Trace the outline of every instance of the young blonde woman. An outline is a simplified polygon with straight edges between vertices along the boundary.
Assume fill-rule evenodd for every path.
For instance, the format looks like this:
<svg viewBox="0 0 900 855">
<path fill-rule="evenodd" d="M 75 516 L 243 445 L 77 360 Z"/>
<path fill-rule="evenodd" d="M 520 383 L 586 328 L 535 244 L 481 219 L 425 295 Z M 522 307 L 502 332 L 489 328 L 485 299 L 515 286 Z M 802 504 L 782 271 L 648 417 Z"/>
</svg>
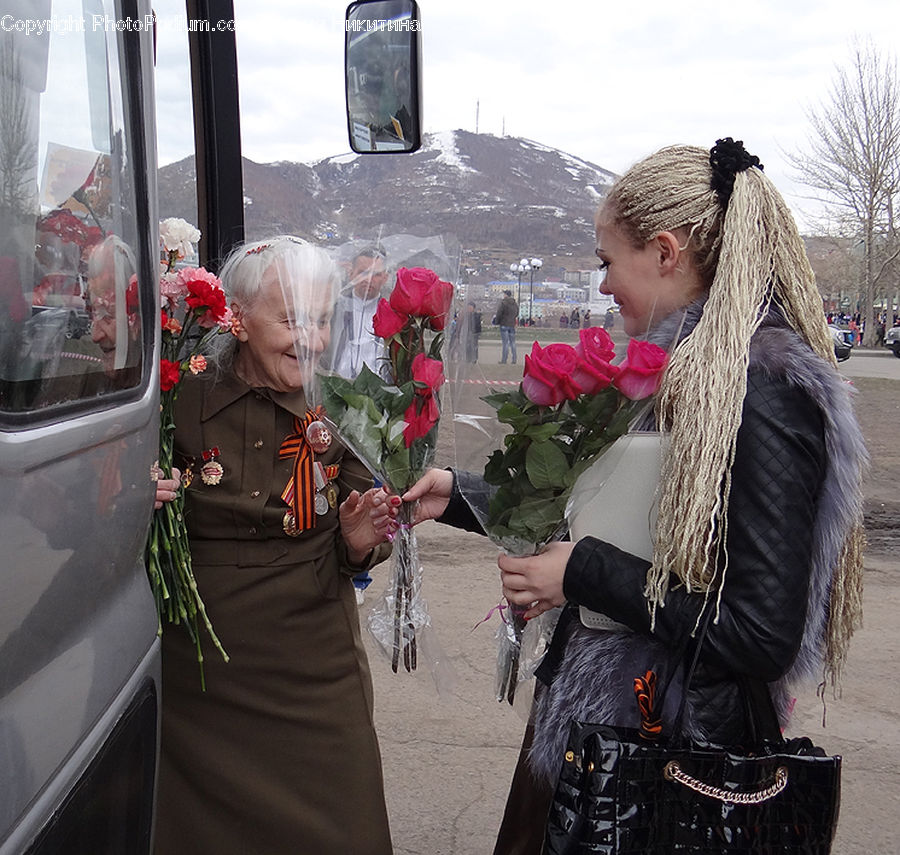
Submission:
<svg viewBox="0 0 900 855">
<path fill-rule="evenodd" d="M 867 458 L 846 385 L 838 375 L 821 302 L 799 233 L 785 203 L 755 158 L 729 137 L 710 150 L 683 145 L 664 149 L 633 166 L 612 188 L 596 216 L 597 255 L 606 274 L 602 290 L 615 298 L 627 332 L 670 348 L 670 361 L 655 407 L 655 428 L 668 435 L 658 494 L 658 514 L 652 560 L 644 560 L 594 536 L 552 545 L 537 557 L 499 559 L 504 594 L 531 618 L 555 606 L 566 606 L 541 670 L 533 716 L 514 779 L 495 853 L 540 854 L 548 808 L 561 763 L 570 718 L 636 727 L 640 720 L 631 685 L 649 667 L 665 675 L 677 669 L 681 642 L 693 632 L 705 604 L 715 609 L 687 697 L 684 728 L 696 739 L 738 747 L 751 741 L 746 711 L 748 689 L 767 688 L 784 723 L 792 686 L 803 679 L 837 679 L 861 611 L 861 499 L 855 484 Z M 422 500 L 420 516 L 474 528 L 458 486 L 467 473 L 430 472 L 404 498 Z M 601 613 L 621 625 L 618 630 L 592 630 L 580 624 L 576 605 Z M 676 678 L 663 711 L 663 725 L 670 724 L 682 690 Z"/>
</svg>

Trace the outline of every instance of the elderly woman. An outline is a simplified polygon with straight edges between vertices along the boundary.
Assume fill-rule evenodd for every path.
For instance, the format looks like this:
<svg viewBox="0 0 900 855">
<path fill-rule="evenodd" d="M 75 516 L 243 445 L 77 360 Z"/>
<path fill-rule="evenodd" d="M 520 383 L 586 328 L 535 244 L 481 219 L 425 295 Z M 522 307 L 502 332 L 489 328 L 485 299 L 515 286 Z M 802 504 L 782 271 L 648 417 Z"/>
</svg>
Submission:
<svg viewBox="0 0 900 855">
<path fill-rule="evenodd" d="M 163 636 L 163 720 L 156 853 L 239 854 L 389 855 L 392 850 L 384 801 L 380 756 L 374 727 L 371 679 L 361 639 L 351 576 L 386 558 L 385 528 L 393 511 L 389 502 L 373 503 L 372 481 L 362 464 L 322 429 L 303 390 L 328 342 L 339 273 L 323 250 L 290 237 L 279 237 L 237 248 L 220 272 L 232 305 L 234 338 L 216 360 L 216 370 L 187 380 L 176 404 L 176 460 L 182 461 L 194 574 L 230 663 L 208 648 L 204 661 L 206 691 L 201 690 L 195 651 L 186 633 L 170 627 Z M 160 481 L 158 500 L 170 500 L 174 482 Z"/>
<path fill-rule="evenodd" d="M 679 654 L 706 606 L 713 613 L 690 687 L 672 686 L 674 696 L 662 711 L 664 733 L 680 695 L 686 693 L 685 730 L 696 740 L 752 749 L 751 699 L 769 692 L 784 724 L 791 686 L 804 679 L 837 678 L 861 610 L 861 501 L 857 486 L 866 455 L 845 384 L 838 375 L 818 293 L 800 235 L 783 199 L 742 144 L 726 139 L 710 150 L 685 146 L 665 148 L 635 165 L 612 187 L 596 217 L 596 253 L 606 274 L 601 290 L 616 299 L 626 332 L 670 348 L 671 356 L 655 408 L 655 427 L 669 437 L 660 479 L 652 561 L 636 556 L 597 536 L 552 545 L 536 557 L 499 559 L 504 595 L 530 619 L 552 607 L 565 606 L 548 655 L 541 667 L 532 727 L 528 731 L 495 852 L 538 855 L 570 718 L 636 728 L 641 720 L 632 689 L 634 678 L 653 668 L 663 676 L 679 672 Z M 467 475 L 430 471 L 404 498 L 421 500 L 419 516 L 472 526 L 458 487 Z M 609 629 L 591 629 L 579 620 L 579 605 L 605 616 Z"/>
</svg>

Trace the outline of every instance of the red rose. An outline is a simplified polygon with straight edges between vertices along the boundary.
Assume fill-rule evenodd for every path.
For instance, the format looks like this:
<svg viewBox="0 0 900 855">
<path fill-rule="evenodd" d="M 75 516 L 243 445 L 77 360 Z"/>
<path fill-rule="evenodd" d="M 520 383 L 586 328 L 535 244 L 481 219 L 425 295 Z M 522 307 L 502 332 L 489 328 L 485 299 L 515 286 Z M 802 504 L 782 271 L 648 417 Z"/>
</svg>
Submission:
<svg viewBox="0 0 900 855">
<path fill-rule="evenodd" d="M 573 347 L 559 343 L 551 344 L 542 349 L 539 344 L 535 342 L 530 356 L 526 355 L 522 390 L 526 397 L 532 402 L 541 406 L 555 406 L 565 400 L 574 400 L 581 391 L 571 378 L 578 365 L 578 358 Z"/>
<path fill-rule="evenodd" d="M 631 339 L 629 343 L 625 360 L 619 365 L 613 385 L 629 399 L 638 400 L 649 397 L 657 392 L 668 360 L 668 355 L 665 350 L 652 343 Z"/>
<path fill-rule="evenodd" d="M 383 298 L 379 300 L 373 320 L 373 327 L 375 335 L 381 338 L 387 339 L 400 332 L 406 323 L 406 317 L 400 314 L 394 310 L 386 299 Z"/>
<path fill-rule="evenodd" d="M 425 384 L 425 388 L 416 388 L 417 395 L 426 397 L 431 396 L 444 382 L 443 366 L 441 361 L 427 357 L 424 353 L 418 353 L 413 359 L 411 366 L 411 374 L 413 381 Z"/>
<path fill-rule="evenodd" d="M 180 381 L 181 375 L 181 363 L 177 361 L 173 361 L 162 359 L 160 361 L 160 387 L 163 392 L 169 391 Z"/>
<path fill-rule="evenodd" d="M 437 422 L 439 417 L 439 409 L 436 400 L 432 395 L 424 399 L 418 398 L 413 400 L 404 415 L 406 426 L 403 432 L 404 441 L 406 448 L 410 447 L 414 441 L 427 435 L 432 428 Z M 421 410 L 417 409 L 421 403 Z"/>
<path fill-rule="evenodd" d="M 429 325 L 434 332 L 443 330 L 452 304 L 453 292 L 452 284 L 438 279 L 436 284 L 427 295 L 424 308 L 429 318 Z"/>
<path fill-rule="evenodd" d="M 426 268 L 400 268 L 397 273 L 395 286 L 389 298 L 390 304 L 395 311 L 404 315 L 431 318 L 433 329 L 442 329 L 452 300 L 452 284 L 441 281 L 434 272 Z"/>
<path fill-rule="evenodd" d="M 425 268 L 400 268 L 397 272 L 395 285 L 389 299 L 390 305 L 396 312 L 409 316 L 424 316 L 428 314 L 426 307 L 429 293 L 436 287 L 440 280 L 434 272 Z"/>
</svg>

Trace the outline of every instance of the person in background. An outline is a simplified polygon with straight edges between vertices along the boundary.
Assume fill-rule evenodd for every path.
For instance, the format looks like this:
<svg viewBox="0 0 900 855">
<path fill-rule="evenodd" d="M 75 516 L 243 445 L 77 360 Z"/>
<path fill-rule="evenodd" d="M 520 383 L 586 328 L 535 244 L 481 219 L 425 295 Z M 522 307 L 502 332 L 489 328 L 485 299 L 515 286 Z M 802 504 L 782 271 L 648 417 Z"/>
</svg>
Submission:
<svg viewBox="0 0 900 855">
<path fill-rule="evenodd" d="M 375 246 L 362 249 L 352 260 L 346 286 L 342 291 L 335 313 L 331 366 L 337 374 L 348 379 L 354 379 L 365 365 L 376 374 L 380 373 L 383 355 L 383 341 L 373 332 L 373 319 L 382 290 L 388 278 L 385 253 L 380 247 Z"/>
<path fill-rule="evenodd" d="M 481 313 L 477 311 L 475 302 L 468 301 L 462 317 L 459 322 L 457 329 L 464 345 L 466 362 L 476 363 L 478 359 L 478 352 L 479 340 L 482 330 Z"/>
<path fill-rule="evenodd" d="M 159 855 L 190 853 L 293 855 L 302 851 L 324 855 L 390 855 L 392 849 L 384 798 L 380 754 L 374 725 L 371 678 L 361 638 L 351 576 L 386 558 L 391 548 L 383 541 L 396 507 L 380 499 L 364 466 L 325 430 L 303 389 L 328 343 L 340 275 L 325 251 L 291 237 L 275 237 L 235 249 L 220 272 L 232 305 L 234 338 L 222 336 L 210 369 L 196 377 L 186 373 L 176 406 L 175 455 L 185 473 L 186 512 L 195 576 L 208 612 L 230 661 L 208 646 L 204 655 L 205 692 L 201 687 L 196 651 L 187 633 L 172 625 L 163 634 L 162 734 L 155 852 Z M 157 502 L 171 501 L 180 482 L 175 478 L 158 481 Z"/>
<path fill-rule="evenodd" d="M 684 728 L 693 740 L 754 750 L 749 698 L 769 692 L 784 727 L 798 681 L 838 683 L 851 635 L 861 622 L 863 528 L 860 479 L 867 457 L 846 384 L 840 378 L 813 273 L 790 210 L 755 158 L 729 137 L 710 150 L 687 146 L 668 147 L 634 165 L 612 186 L 596 216 L 596 252 L 607 275 L 600 291 L 615 298 L 627 333 L 670 348 L 670 359 L 650 420 L 637 426 L 665 434 L 652 560 L 645 560 L 595 536 L 551 544 L 537 556 L 498 558 L 504 595 L 529 620 L 554 607 L 563 607 L 548 654 L 539 668 L 535 702 L 494 853 L 498 855 L 539 855 L 571 719 L 637 728 L 642 720 L 632 689 L 635 678 L 653 669 L 662 681 L 675 674 L 661 713 L 663 734 L 670 732 L 681 696 L 685 696 Z M 402 499 L 419 502 L 417 520 L 430 518 L 478 531 L 479 526 L 463 495 L 477 495 L 480 475 L 431 469 Z M 712 615 L 691 686 L 682 686 L 680 651 L 704 615 Z M 580 605 L 606 617 L 608 630 L 590 629 L 580 621 Z"/>
<path fill-rule="evenodd" d="M 495 314 L 494 321 L 500 329 L 502 349 L 501 364 L 506 364 L 509 356 L 511 355 L 512 364 L 516 364 L 517 360 L 516 341 L 516 326 L 518 318 L 519 307 L 510 290 L 503 290 L 503 297 L 499 303 Z"/>
</svg>

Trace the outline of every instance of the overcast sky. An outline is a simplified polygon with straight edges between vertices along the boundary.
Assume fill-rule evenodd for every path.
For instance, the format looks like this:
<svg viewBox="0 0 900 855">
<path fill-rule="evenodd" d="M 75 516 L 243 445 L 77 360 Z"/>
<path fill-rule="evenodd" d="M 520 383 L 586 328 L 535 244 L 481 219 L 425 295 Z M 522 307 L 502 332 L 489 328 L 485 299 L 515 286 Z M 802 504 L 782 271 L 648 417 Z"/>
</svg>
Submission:
<svg viewBox="0 0 900 855">
<path fill-rule="evenodd" d="M 900 55 L 900 4 L 895 0 L 755 0 L 749 3 L 644 1 L 634 2 L 503 0 L 419 0 L 422 18 L 424 131 L 475 130 L 477 104 L 480 132 L 525 137 L 560 149 L 617 173 L 662 145 L 684 142 L 711 146 L 721 135 L 742 138 L 751 152 L 758 155 L 799 216 L 814 206 L 802 199 L 803 189 L 792 182 L 784 153 L 804 149 L 809 130 L 806 111 L 826 101 L 837 68 L 850 66 L 854 40 L 869 40 L 884 54 Z M 311 162 L 348 151 L 343 96 L 343 2 L 334 0 L 235 0 L 244 156 L 261 163 L 283 160 Z M 189 154 L 190 129 L 185 34 L 175 23 L 183 13 L 183 0 L 154 0 L 161 24 L 157 73 L 160 163 L 172 162 Z"/>
</svg>

